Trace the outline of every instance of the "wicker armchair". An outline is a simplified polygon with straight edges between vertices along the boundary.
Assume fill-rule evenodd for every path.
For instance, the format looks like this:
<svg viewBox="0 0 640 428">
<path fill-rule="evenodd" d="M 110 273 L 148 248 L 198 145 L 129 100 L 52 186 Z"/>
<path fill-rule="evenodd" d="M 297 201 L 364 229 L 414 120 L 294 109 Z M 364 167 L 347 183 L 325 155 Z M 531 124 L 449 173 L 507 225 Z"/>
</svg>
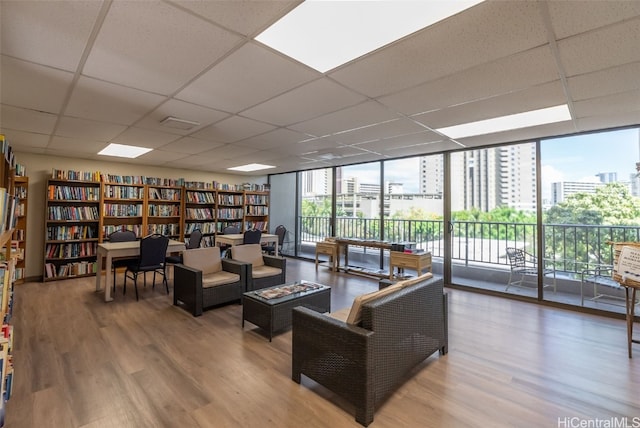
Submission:
<svg viewBox="0 0 640 428">
<path fill-rule="evenodd" d="M 260 244 L 246 244 L 231 247 L 230 251 L 232 260 L 247 263 L 247 287 L 246 291 L 252 291 L 285 283 L 286 273 L 286 259 L 279 256 L 271 256 L 262 253 L 262 248 Z"/>
<path fill-rule="evenodd" d="M 176 264 L 174 268 L 174 295 L 173 304 L 182 307 L 196 316 L 202 315 L 204 308 L 235 301 L 241 302 L 242 293 L 246 290 L 247 275 L 246 264 L 226 259 L 221 259 L 219 247 L 207 247 L 187 250 L 183 257 L 183 264 Z"/>
<path fill-rule="evenodd" d="M 367 427 L 373 420 L 374 410 L 404 381 L 411 370 L 436 351 L 443 355 L 447 353 L 447 307 L 442 278 L 433 277 L 363 304 L 361 326 L 356 326 L 302 307 L 294 308 L 292 312 L 292 379 L 300 384 L 302 373 L 356 406 L 356 421 Z"/>
</svg>

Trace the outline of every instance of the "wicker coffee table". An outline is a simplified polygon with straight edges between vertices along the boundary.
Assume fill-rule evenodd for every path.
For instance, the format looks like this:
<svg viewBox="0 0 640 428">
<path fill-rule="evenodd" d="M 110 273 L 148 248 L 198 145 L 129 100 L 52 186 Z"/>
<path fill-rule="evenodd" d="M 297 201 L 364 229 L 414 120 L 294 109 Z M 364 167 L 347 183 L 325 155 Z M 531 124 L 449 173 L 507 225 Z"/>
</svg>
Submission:
<svg viewBox="0 0 640 428">
<path fill-rule="evenodd" d="M 243 308 L 242 327 L 244 327 L 245 320 L 267 331 L 269 335 L 269 341 L 271 341 L 274 333 L 291 327 L 292 321 L 292 308 L 299 306 L 303 306 L 319 312 L 329 312 L 331 304 L 331 287 L 307 281 L 298 281 L 244 293 L 243 298 Z M 289 291 L 300 289 L 302 291 Z M 289 294 L 281 295 L 289 292 Z"/>
</svg>

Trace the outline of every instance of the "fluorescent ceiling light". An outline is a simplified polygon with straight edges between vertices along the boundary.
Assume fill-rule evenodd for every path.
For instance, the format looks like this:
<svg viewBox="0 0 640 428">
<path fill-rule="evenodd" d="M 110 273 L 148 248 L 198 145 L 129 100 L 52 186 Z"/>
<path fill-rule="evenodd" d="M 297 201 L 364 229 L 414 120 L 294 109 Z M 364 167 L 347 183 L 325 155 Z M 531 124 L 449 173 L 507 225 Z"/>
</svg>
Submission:
<svg viewBox="0 0 640 428">
<path fill-rule="evenodd" d="M 461 138 L 523 128 L 534 126 L 572 120 L 567 104 L 500 117 L 437 129 L 435 130 L 453 139 Z"/>
<path fill-rule="evenodd" d="M 228 170 L 241 171 L 245 172 L 254 171 L 265 169 L 275 168 L 275 166 L 260 164 L 254 163 L 249 164 L 235 167 L 227 168 Z"/>
<path fill-rule="evenodd" d="M 439 0 L 403 1 L 399 0 L 373 1 L 351 0 L 306 0 L 258 36 L 257 40 L 321 72 L 325 72 L 462 11 L 482 1 L 480 0 Z"/>
<path fill-rule="evenodd" d="M 168 116 L 160 122 L 164 126 L 177 129 L 185 130 L 189 130 L 200 125 L 200 123 L 196 121 L 192 121 L 178 118 L 172 116 Z"/>
<path fill-rule="evenodd" d="M 112 143 L 97 154 L 101 155 L 112 156 L 130 158 L 136 158 L 141 155 L 151 151 L 153 149 L 147 148 L 134 146 L 115 144 Z"/>
</svg>

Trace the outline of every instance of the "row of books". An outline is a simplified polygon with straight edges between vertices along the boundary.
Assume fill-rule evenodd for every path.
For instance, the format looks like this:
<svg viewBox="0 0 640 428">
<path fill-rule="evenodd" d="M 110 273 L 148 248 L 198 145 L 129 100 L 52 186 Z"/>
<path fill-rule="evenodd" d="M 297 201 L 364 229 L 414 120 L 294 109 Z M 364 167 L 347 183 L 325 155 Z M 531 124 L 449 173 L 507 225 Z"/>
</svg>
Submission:
<svg viewBox="0 0 640 428">
<path fill-rule="evenodd" d="M 185 212 L 187 220 L 212 220 L 214 217 L 213 210 L 209 208 L 186 208 Z"/>
<path fill-rule="evenodd" d="M 130 230 L 135 233 L 137 237 L 141 236 L 142 224 L 137 224 L 135 225 L 125 225 L 127 226 L 119 225 L 103 225 L 103 236 L 108 236 L 112 233 L 117 231 L 126 230 Z"/>
<path fill-rule="evenodd" d="M 268 203 L 266 195 L 260 195 L 249 194 L 245 195 L 245 204 L 261 205 L 265 205 Z"/>
<path fill-rule="evenodd" d="M 181 189 L 157 188 L 150 187 L 148 195 L 149 195 L 149 199 L 158 200 L 176 201 L 180 201 L 181 197 Z"/>
<path fill-rule="evenodd" d="M 218 194 L 218 198 L 217 198 L 219 206 L 220 205 L 243 205 L 243 195 L 234 195 Z"/>
<path fill-rule="evenodd" d="M 186 202 L 195 203 L 208 203 L 212 204 L 215 203 L 214 193 L 210 192 L 200 192 L 186 191 Z"/>
<path fill-rule="evenodd" d="M 218 219 L 240 219 L 244 217 L 244 212 L 242 208 L 221 208 L 217 210 L 218 216 L 217 214 Z"/>
<path fill-rule="evenodd" d="M 94 225 L 62 225 L 58 226 L 51 226 L 47 227 L 47 240 L 76 240 L 97 238 L 97 227 Z"/>
<path fill-rule="evenodd" d="M 104 215 L 107 216 L 130 217 L 137 217 L 142 216 L 143 210 L 143 204 L 114 204 L 110 203 L 108 204 L 104 204 Z"/>
<path fill-rule="evenodd" d="M 6 188 L 0 188 L 0 231 L 4 231 L 9 229 L 14 228 L 17 220 L 17 208 L 19 204 L 19 198 L 9 194 Z"/>
<path fill-rule="evenodd" d="M 64 170 L 52 169 L 52 179 L 63 180 L 88 181 L 99 182 L 101 175 L 99 171 L 94 171 L 90 172 L 84 171 Z"/>
<path fill-rule="evenodd" d="M 25 186 L 20 185 L 16 185 L 14 192 L 15 196 L 21 199 L 25 199 L 27 198 L 28 188 Z"/>
<path fill-rule="evenodd" d="M 99 217 L 98 207 L 94 206 L 50 206 L 48 209 L 48 220 L 65 220 L 67 221 L 72 220 L 78 221 L 76 220 L 98 221 Z"/>
<path fill-rule="evenodd" d="M 100 197 L 100 191 L 99 187 L 74 186 L 60 185 L 56 185 L 50 184 L 48 187 L 48 200 L 60 200 L 91 201 L 99 201 Z"/>
<path fill-rule="evenodd" d="M 174 235 L 180 235 L 180 224 L 147 224 L 147 234 L 152 234 L 156 233 L 169 236 Z"/>
<path fill-rule="evenodd" d="M 27 175 L 26 171 L 26 167 L 24 165 L 16 163 L 14 168 L 15 174 L 15 176 L 25 177 Z"/>
<path fill-rule="evenodd" d="M 187 181 L 186 181 L 185 180 L 184 185 L 186 188 L 197 189 L 208 189 L 215 190 L 214 183 L 212 182 Z"/>
<path fill-rule="evenodd" d="M 97 262 L 84 261 L 82 262 L 70 263 L 57 266 L 52 263 L 45 263 L 45 278 L 70 277 L 89 274 L 95 274 L 97 270 Z"/>
<path fill-rule="evenodd" d="M 242 226 L 242 222 L 241 222 L 234 219 L 232 221 L 226 220 L 227 221 L 222 220 L 218 222 L 217 223 L 218 233 L 222 233 L 225 228 L 228 227 L 234 227 L 238 229 L 239 230 L 241 230 Z"/>
<path fill-rule="evenodd" d="M 46 258 L 51 259 L 64 259 L 95 256 L 96 254 L 97 246 L 97 242 L 84 242 L 82 243 L 58 244 L 47 244 L 45 248 Z"/>
<path fill-rule="evenodd" d="M 268 215 L 269 210 L 267 206 L 254 206 L 250 205 L 246 207 L 246 214 L 252 216 L 264 216 Z"/>
<path fill-rule="evenodd" d="M 105 198 L 133 199 L 144 199 L 144 189 L 140 187 L 136 187 L 113 185 L 104 185 L 104 194 Z"/>
<path fill-rule="evenodd" d="M 151 216 L 175 217 L 180 217 L 180 207 L 176 205 L 160 205 L 154 204 L 148 206 L 148 215 Z"/>
<path fill-rule="evenodd" d="M 249 221 L 251 222 L 245 222 L 245 230 L 249 230 L 253 229 L 262 231 L 266 230 L 267 224 L 266 222 L 260 222 L 262 221 L 254 222 Z"/>
<path fill-rule="evenodd" d="M 203 234 L 209 234 L 216 233 L 216 222 L 198 222 L 196 223 L 186 223 L 185 230 L 185 234 L 189 234 L 196 229 L 200 229 Z"/>
</svg>

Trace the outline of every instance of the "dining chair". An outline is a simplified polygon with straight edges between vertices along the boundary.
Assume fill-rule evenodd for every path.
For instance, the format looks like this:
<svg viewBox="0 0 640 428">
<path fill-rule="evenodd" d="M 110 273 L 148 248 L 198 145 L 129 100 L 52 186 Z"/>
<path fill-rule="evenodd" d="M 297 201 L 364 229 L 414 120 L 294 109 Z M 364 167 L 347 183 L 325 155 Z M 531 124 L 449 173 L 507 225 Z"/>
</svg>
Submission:
<svg viewBox="0 0 640 428">
<path fill-rule="evenodd" d="M 260 244 L 261 236 L 263 231 L 254 229 L 252 230 L 248 230 L 244 232 L 243 239 L 243 244 Z"/>
<path fill-rule="evenodd" d="M 125 277 L 123 294 L 126 294 L 126 288 L 127 278 L 133 279 L 136 295 L 136 300 L 139 300 L 137 285 L 137 276 L 142 273 L 144 278 L 144 285 L 146 289 L 146 272 L 153 272 L 153 288 L 155 288 L 155 283 L 156 273 L 161 274 L 166 288 L 167 294 L 169 294 L 169 290 L 166 275 L 166 254 L 169 242 L 169 237 L 159 234 L 153 234 L 143 238 L 140 242 L 140 255 L 137 260 L 128 264 L 125 273 Z"/>
<path fill-rule="evenodd" d="M 202 231 L 199 229 L 195 229 L 190 233 L 188 242 L 185 245 L 185 250 L 199 248 L 201 244 L 202 238 Z M 180 254 L 176 256 L 168 256 L 165 258 L 166 263 L 170 263 L 174 264 L 183 263 L 183 256 L 184 255 Z"/>
<path fill-rule="evenodd" d="M 109 234 L 107 238 L 109 242 L 131 242 L 137 239 L 135 232 L 128 230 L 119 230 Z M 131 261 L 136 259 L 136 257 L 126 257 L 112 260 L 113 286 L 114 293 L 116 286 L 116 269 L 126 267 Z"/>
</svg>

